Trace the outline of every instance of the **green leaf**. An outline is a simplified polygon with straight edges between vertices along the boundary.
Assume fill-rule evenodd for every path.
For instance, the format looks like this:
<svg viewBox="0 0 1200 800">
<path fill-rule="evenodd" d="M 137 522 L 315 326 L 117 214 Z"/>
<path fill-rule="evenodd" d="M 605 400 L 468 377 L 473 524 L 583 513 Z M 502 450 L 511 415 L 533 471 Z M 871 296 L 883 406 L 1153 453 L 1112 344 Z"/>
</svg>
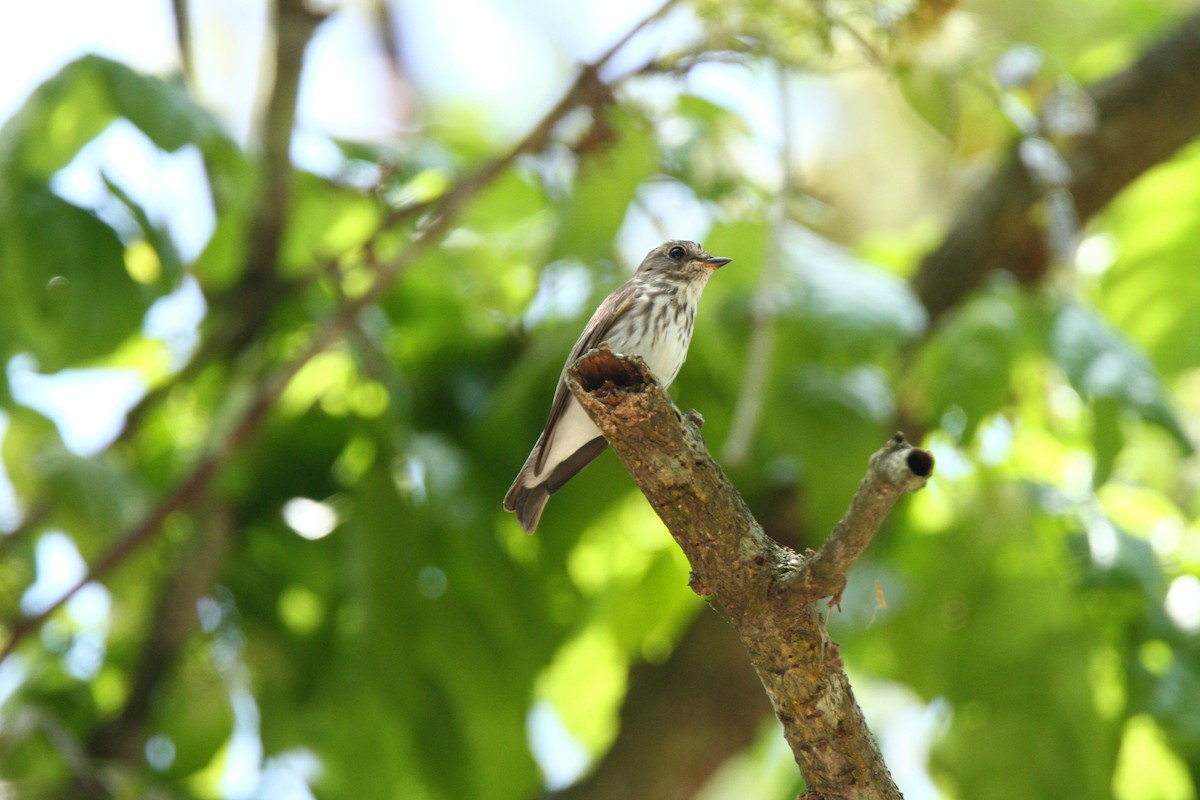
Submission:
<svg viewBox="0 0 1200 800">
<path fill-rule="evenodd" d="M 1118 456 L 1125 443 L 1125 438 L 1121 429 L 1121 404 L 1113 398 L 1096 398 L 1092 404 L 1093 428 L 1092 435 L 1095 457 L 1092 481 L 1094 487 L 1099 487 L 1105 484 L 1111 476 Z"/>
<path fill-rule="evenodd" d="M 1051 353 L 1074 387 L 1083 396 L 1092 400 L 1112 400 L 1149 422 L 1159 425 L 1169 432 L 1186 453 L 1193 453 L 1193 447 L 1177 418 L 1158 375 L 1147 358 L 1094 311 L 1078 304 L 1067 302 L 1060 308 L 1052 324 L 1050 339 Z"/>
<path fill-rule="evenodd" d="M 172 152 L 186 145 L 197 146 L 205 156 L 220 214 L 224 190 L 238 182 L 239 156 L 212 116 L 191 101 L 182 84 L 143 75 L 122 64 L 97 56 L 86 56 L 69 64 L 40 86 L 0 131 L 0 290 L 12 312 L 0 330 L 0 355 L 25 350 L 37 356 L 41 370 L 52 371 L 108 353 L 138 329 L 150 302 L 175 287 L 180 268 L 178 255 L 167 238 L 150 224 L 145 213 L 111 183 L 108 188 L 133 214 L 154 250 L 140 249 L 127 254 L 114 232 L 95 217 L 55 196 L 49 189 L 49 180 L 115 119 L 127 118 L 159 148 Z"/>
<path fill-rule="evenodd" d="M 214 664 L 209 648 L 188 648 L 184 653 L 155 711 L 156 732 L 168 736 L 174 747 L 174 758 L 166 775 L 176 779 L 185 777 L 199 770 L 209 763 L 220 748 L 227 743 L 234 724 L 234 716 L 227 683 Z"/>
<path fill-rule="evenodd" d="M 920 350 L 913 369 L 912 385 L 916 404 L 928 425 L 937 425 L 948 409 L 958 406 L 966 415 L 966 424 L 961 435 L 962 441 L 970 441 L 976 428 L 985 417 L 1005 405 L 1011 394 L 1012 368 L 1019 355 L 1029 347 L 1026 331 L 1030 329 L 1034 311 L 1016 286 L 997 285 L 972 297 L 948 313 Z"/>
<path fill-rule="evenodd" d="M 915 113 L 937 132 L 950 139 L 957 135 L 960 125 L 960 102 L 958 85 L 954 75 L 938 70 L 923 68 L 909 68 L 898 73 L 897 78 L 903 96 Z"/>
<path fill-rule="evenodd" d="M 1116 258 L 1101 279 L 1098 306 L 1113 324 L 1143 348 L 1167 377 L 1194 368 L 1200 361 L 1200 282 L 1195 278 L 1196 265 L 1200 260 L 1200 147 L 1186 149 L 1178 158 L 1152 170 L 1121 193 L 1100 220 L 1112 234 L 1111 238 L 1098 238 L 1099 249 L 1081 249 L 1081 260 L 1091 251 L 1097 259 Z M 1096 268 L 1107 266 L 1101 260 Z"/>
<path fill-rule="evenodd" d="M 241 249 L 249 210 L 247 204 L 253 196 L 253 173 L 245 157 L 225 134 L 215 118 L 190 98 L 183 83 L 144 75 L 125 65 L 91 54 L 68 64 L 37 89 L 0 132 L 0 221 L 14 213 L 8 209 L 23 205 L 22 193 L 33 187 L 46 187 L 55 172 L 68 165 L 80 150 L 118 118 L 126 118 L 162 150 L 174 151 L 186 146 L 196 146 L 203 156 L 217 214 L 217 229 L 198 263 L 197 276 L 206 285 L 225 285 L 233 280 L 242 261 Z M 177 256 L 148 234 L 147 239 L 156 246 L 163 269 L 164 283 L 172 279 Z M 128 198 L 117 196 L 128 207 Z"/>
<path fill-rule="evenodd" d="M 114 118 L 114 111 L 90 66 L 91 60 L 69 65 L 37 89 L 21 108 L 0 130 L 0 174 L 10 181 L 19 176 L 47 181 L 55 172 L 68 164 L 82 147 L 101 133 Z"/>
<path fill-rule="evenodd" d="M 301 277 L 318 269 L 321 261 L 334 259 L 362 245 L 379 224 L 381 213 L 379 206 L 371 197 L 356 191 L 334 185 L 309 173 L 297 173 L 293 181 L 280 258 L 282 275 L 289 278 Z"/>
<path fill-rule="evenodd" d="M 615 141 L 606 150 L 584 156 L 571 194 L 564 211 L 559 237 L 553 249 L 553 258 L 571 257 L 586 263 L 593 263 L 611 252 L 612 244 L 641 182 L 653 173 L 657 165 L 657 150 L 650 124 L 635 111 L 623 106 L 607 110 L 608 118 L 600 123 L 610 125 Z"/>
<path fill-rule="evenodd" d="M 38 413 L 21 405 L 12 410 L 2 449 L 5 470 L 19 497 L 51 501 L 49 515 L 42 525 L 59 526 L 71 532 L 85 559 L 111 542 L 114 531 L 120 531 L 135 520 L 142 509 L 142 495 L 134 482 L 107 459 L 84 458 L 69 452 L 63 444 L 53 423 Z"/>
<path fill-rule="evenodd" d="M 926 315 L 907 283 L 877 267 L 861 260 L 832 242 L 802 227 L 790 226 L 783 238 L 786 261 L 780 281 L 780 317 L 793 320 L 801 327 L 806 354 L 813 359 L 825 359 L 847 366 L 896 350 L 904 342 L 921 332 L 926 324 Z"/>
<path fill-rule="evenodd" d="M 466 208 L 460 218 L 463 226 L 481 234 L 505 236 L 524 227 L 521 223 L 529 217 L 544 216 L 548 200 L 545 190 L 535 177 L 517 166 L 505 171 L 480 192 L 479 196 Z"/>
<path fill-rule="evenodd" d="M 46 181 L 58 170 L 67 165 L 80 149 L 105 129 L 112 120 L 123 116 L 140 129 L 160 148 L 171 152 L 189 144 L 196 144 L 205 152 L 216 146 L 227 146 L 228 142 L 215 119 L 191 100 L 182 84 L 140 74 L 123 64 L 95 55 L 87 55 L 69 64 L 36 89 L 20 110 L 0 130 L 0 175 L 10 180 L 15 173 Z"/>
<path fill-rule="evenodd" d="M 716 124 L 731 116 L 729 109 L 698 95 L 685 93 L 680 95 L 677 100 L 676 107 L 680 114 L 701 124 L 706 127 Z M 733 119 L 740 120 L 736 115 Z"/>
<path fill-rule="evenodd" d="M 94 216 L 56 196 L 44 187 L 27 181 L 20 188 L 19 201 L 8 205 L 0 198 L 0 296 L 4 296 L 10 317 L 6 326 L 13 341 L 0 342 L 0 352 L 27 351 L 34 355 L 42 372 L 55 372 L 71 364 L 105 355 L 139 330 L 144 313 L 158 293 L 134 281 L 125 267 L 125 250 L 114 231 Z"/>
<path fill-rule="evenodd" d="M 1107 520 L 1097 518 L 1092 524 L 1098 526 L 1096 535 L 1112 538 L 1103 545 L 1111 548 L 1111 552 L 1105 553 L 1103 564 L 1095 557 L 1087 535 L 1073 536 L 1068 543 L 1079 564 L 1083 580 L 1083 585 L 1090 588 L 1099 587 L 1109 590 L 1131 589 L 1141 597 L 1148 607 L 1160 603 L 1165 586 L 1164 576 L 1150 544 L 1121 530 Z"/>
</svg>

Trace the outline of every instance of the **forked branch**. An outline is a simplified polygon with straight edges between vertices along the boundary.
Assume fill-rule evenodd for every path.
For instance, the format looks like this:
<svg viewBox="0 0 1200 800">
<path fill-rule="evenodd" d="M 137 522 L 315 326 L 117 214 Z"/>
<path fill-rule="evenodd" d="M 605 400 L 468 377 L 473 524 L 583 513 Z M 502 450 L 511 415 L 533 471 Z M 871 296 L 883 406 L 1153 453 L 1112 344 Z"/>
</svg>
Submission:
<svg viewBox="0 0 1200 800">
<path fill-rule="evenodd" d="M 846 514 L 818 553 L 799 554 L 775 542 L 764 533 L 741 497 L 708 452 L 693 415 L 682 416 L 639 358 L 628 359 L 603 348 L 586 353 L 569 371 L 568 386 L 594 420 L 691 562 L 693 590 L 719 601 L 737 631 L 768 694 L 810 792 L 830 800 L 895 800 L 901 798 L 856 702 L 842 666 L 837 644 L 828 638 L 819 601 L 825 596 L 839 597 L 847 575 L 900 495 L 921 488 L 933 470 L 933 456 L 895 436 L 870 459 L 868 470 Z"/>
</svg>

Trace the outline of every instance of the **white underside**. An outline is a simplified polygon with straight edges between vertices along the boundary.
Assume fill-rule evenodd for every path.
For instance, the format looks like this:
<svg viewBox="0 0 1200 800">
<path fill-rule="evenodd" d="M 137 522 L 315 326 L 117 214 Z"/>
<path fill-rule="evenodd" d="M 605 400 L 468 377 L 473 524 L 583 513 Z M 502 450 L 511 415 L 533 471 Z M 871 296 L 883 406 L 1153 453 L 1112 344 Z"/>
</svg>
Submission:
<svg viewBox="0 0 1200 800">
<path fill-rule="evenodd" d="M 556 428 L 553 441 L 542 471 L 526 480 L 526 485 L 534 485 L 544 480 L 546 474 L 584 445 L 602 434 L 576 400 L 571 396 Z"/>
<path fill-rule="evenodd" d="M 648 329 L 640 330 L 632 326 L 622 326 L 618 323 L 606 340 L 613 351 L 623 355 L 642 356 L 651 371 L 665 388 L 670 386 L 684 363 L 690 341 L 691 330 L 689 325 L 686 337 L 674 336 L 662 336 L 655 342 Z M 547 473 L 601 433 L 576 400 L 572 397 L 557 424 L 550 449 L 543 461 L 543 470 L 527 479 L 525 485 L 535 485 L 543 480 Z M 697 296 L 703 286 L 693 287 Z M 693 308 L 697 298 L 692 297 Z"/>
</svg>

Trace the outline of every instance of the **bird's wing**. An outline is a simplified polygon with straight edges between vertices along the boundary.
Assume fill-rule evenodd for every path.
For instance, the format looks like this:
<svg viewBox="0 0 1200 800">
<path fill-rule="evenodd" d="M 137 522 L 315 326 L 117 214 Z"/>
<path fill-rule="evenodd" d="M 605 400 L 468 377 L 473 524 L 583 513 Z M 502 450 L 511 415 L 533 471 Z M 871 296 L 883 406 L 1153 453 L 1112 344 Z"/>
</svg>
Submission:
<svg viewBox="0 0 1200 800">
<path fill-rule="evenodd" d="M 557 424 L 566 409 L 570 396 L 565 380 L 565 369 L 585 353 L 604 342 L 615 322 L 629 310 L 635 294 L 636 284 L 631 279 L 616 290 L 605 299 L 591 318 L 570 353 L 564 366 L 564 375 L 560 376 L 549 417 L 540 441 L 540 451 L 534 466 L 534 474 L 540 473 L 544 467 L 545 459 L 551 448 Z"/>
</svg>

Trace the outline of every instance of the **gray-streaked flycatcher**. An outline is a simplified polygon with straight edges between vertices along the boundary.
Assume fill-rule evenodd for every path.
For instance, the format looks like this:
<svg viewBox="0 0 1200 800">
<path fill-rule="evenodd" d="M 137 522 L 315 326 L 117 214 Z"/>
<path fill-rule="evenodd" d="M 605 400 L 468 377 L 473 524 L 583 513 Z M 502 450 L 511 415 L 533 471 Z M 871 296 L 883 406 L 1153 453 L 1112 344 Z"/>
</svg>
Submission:
<svg viewBox="0 0 1200 800">
<path fill-rule="evenodd" d="M 671 385 L 686 357 L 699 298 L 711 274 L 732 259 L 713 256 L 691 241 L 670 240 L 650 251 L 629 281 L 608 296 L 593 315 L 569 355 L 558 382 L 548 422 L 504 500 L 505 509 L 515 512 L 520 525 L 529 533 L 534 533 L 549 497 L 607 448 L 607 441 L 566 387 L 565 370 L 586 352 L 605 342 L 616 354 L 641 356 L 663 387 Z"/>
</svg>

